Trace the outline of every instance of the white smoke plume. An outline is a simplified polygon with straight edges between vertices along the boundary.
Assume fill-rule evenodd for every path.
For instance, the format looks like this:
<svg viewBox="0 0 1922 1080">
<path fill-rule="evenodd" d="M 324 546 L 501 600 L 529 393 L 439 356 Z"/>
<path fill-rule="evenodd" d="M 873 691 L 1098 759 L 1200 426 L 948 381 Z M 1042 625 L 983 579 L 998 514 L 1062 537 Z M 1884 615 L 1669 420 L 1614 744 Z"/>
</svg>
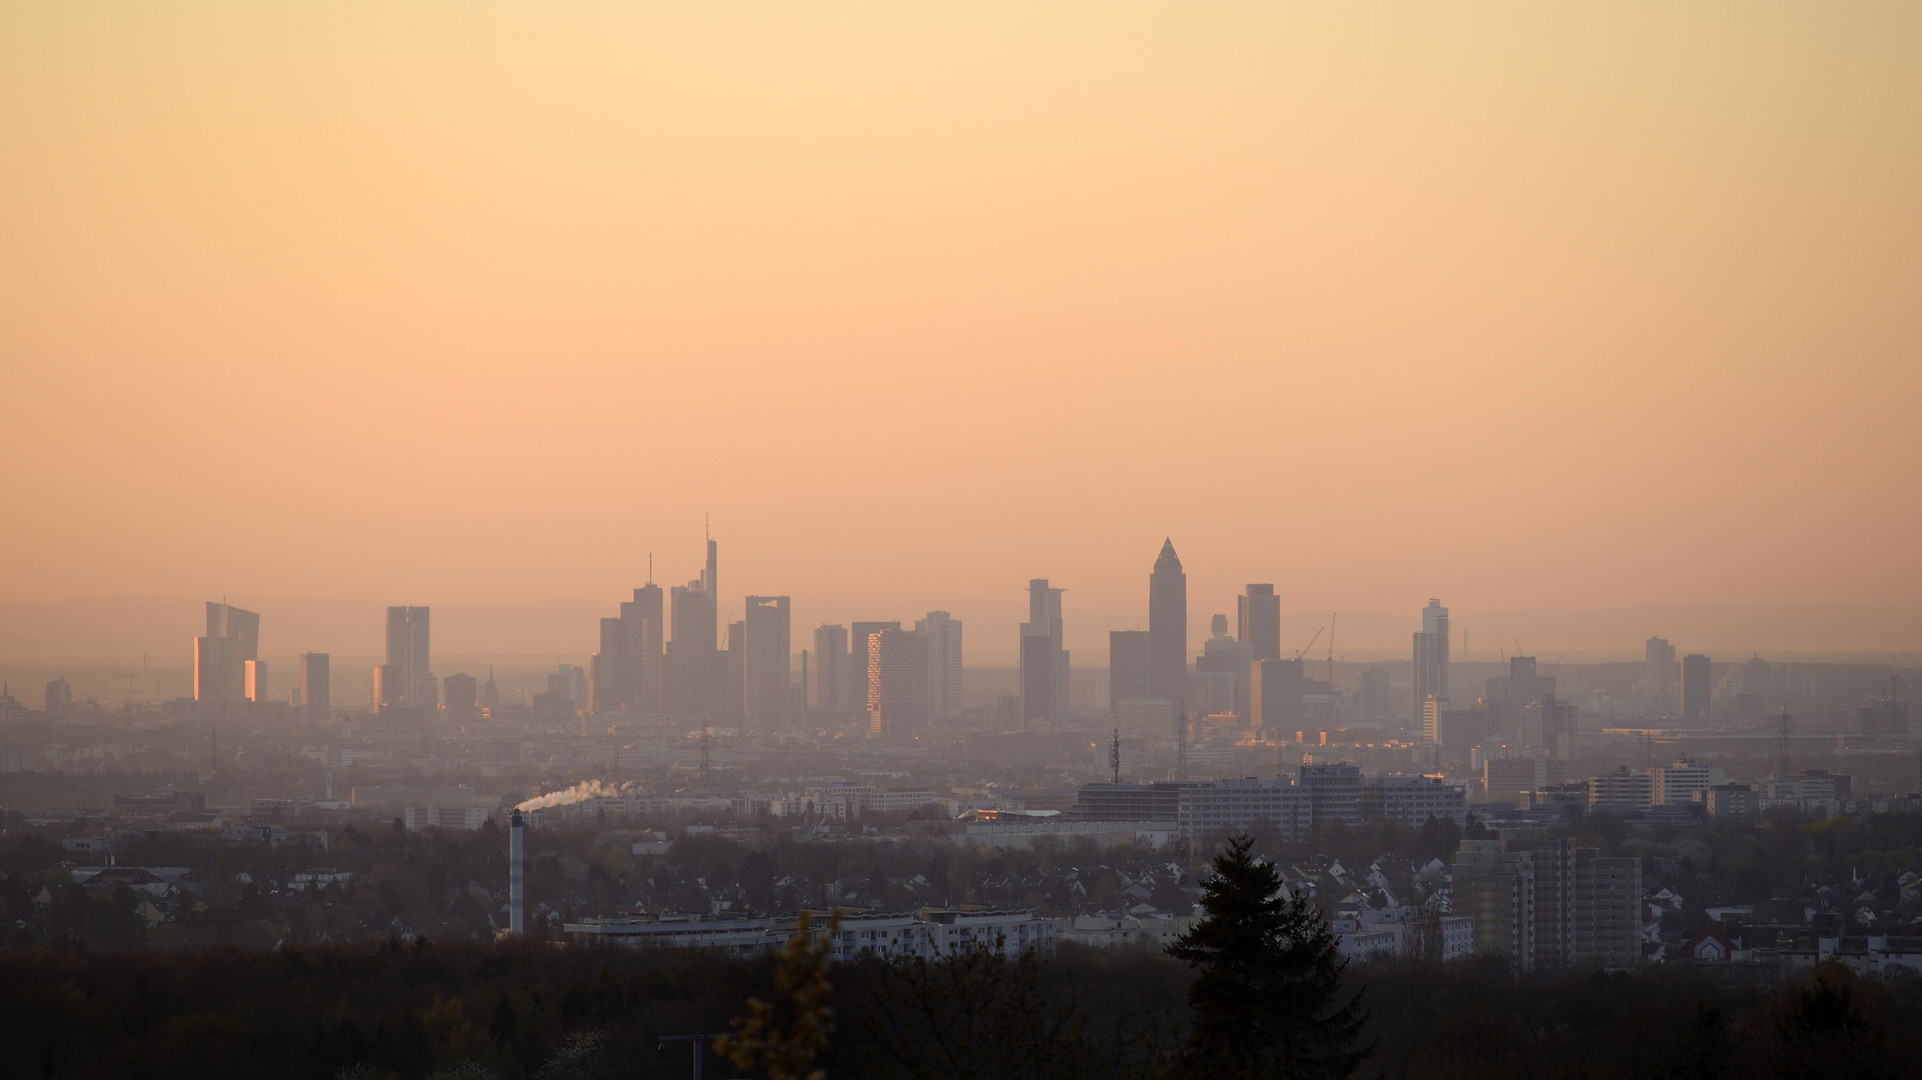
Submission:
<svg viewBox="0 0 1922 1080">
<path fill-rule="evenodd" d="M 514 809 L 525 812 L 578 803 L 591 798 L 617 798 L 622 796 L 630 785 L 617 786 L 597 780 L 589 780 L 559 791 L 552 792 L 526 800 L 517 805 Z"/>
</svg>

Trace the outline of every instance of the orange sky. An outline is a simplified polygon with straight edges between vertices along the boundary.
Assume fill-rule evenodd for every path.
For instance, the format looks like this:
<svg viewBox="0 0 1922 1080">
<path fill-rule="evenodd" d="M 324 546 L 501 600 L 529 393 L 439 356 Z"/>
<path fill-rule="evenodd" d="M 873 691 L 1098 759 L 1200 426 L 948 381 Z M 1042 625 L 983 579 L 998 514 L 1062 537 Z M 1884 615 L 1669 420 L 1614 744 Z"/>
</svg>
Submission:
<svg viewBox="0 0 1922 1080">
<path fill-rule="evenodd" d="M 1248 580 L 1276 580 L 1287 608 L 1413 613 L 1432 594 L 1465 611 L 1778 601 L 1922 605 L 1915 551 L 1922 520 L 1922 4 L 1508 5 L 726 5 L 20 4 L 0 9 L 0 600 L 99 595 L 313 596 L 449 604 L 608 596 L 641 581 L 650 549 L 666 583 L 696 574 L 703 511 L 723 541 L 723 591 L 787 593 L 895 615 L 1011 594 L 1045 574 L 1091 609 L 1145 608 L 1145 577 L 1164 534 L 1187 562 L 1198 623 Z"/>
</svg>

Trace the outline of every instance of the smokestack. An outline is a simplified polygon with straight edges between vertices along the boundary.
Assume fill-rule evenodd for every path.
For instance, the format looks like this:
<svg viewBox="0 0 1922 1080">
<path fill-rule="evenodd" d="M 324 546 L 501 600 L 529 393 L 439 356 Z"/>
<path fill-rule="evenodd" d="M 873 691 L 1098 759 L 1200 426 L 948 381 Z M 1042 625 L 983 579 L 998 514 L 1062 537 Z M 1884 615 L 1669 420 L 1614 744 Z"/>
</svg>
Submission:
<svg viewBox="0 0 1922 1080">
<path fill-rule="evenodd" d="M 524 935 L 524 822 L 520 809 L 514 809 L 510 821 L 510 935 L 517 939 Z"/>
</svg>

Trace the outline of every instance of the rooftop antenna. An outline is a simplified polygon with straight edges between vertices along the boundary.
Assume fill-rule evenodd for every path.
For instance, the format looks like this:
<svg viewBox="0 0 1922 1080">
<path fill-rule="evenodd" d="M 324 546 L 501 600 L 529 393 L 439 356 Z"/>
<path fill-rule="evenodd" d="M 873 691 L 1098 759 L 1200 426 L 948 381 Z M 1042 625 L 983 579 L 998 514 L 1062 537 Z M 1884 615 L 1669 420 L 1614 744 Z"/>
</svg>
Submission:
<svg viewBox="0 0 1922 1080">
<path fill-rule="evenodd" d="M 1189 715 L 1184 711 L 1177 717 L 1177 754 L 1174 780 L 1183 781 L 1188 780 L 1189 762 Z"/>
<path fill-rule="evenodd" d="M 1113 778 L 1113 783 L 1118 786 L 1119 782 L 1119 773 L 1121 765 L 1121 756 L 1119 730 L 1117 726 L 1113 731 L 1109 760 Z"/>
<path fill-rule="evenodd" d="M 1791 717 L 1784 707 L 1779 718 L 1779 737 L 1780 757 L 1778 765 L 1778 775 L 1786 777 L 1789 773 L 1790 765 L 1790 745 Z"/>
</svg>

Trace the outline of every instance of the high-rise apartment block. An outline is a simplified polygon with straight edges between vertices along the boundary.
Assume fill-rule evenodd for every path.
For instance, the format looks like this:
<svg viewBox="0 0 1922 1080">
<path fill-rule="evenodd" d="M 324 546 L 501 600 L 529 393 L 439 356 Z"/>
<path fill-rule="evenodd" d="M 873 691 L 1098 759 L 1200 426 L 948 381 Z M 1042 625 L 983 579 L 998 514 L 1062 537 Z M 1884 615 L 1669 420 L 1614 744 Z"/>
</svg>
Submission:
<svg viewBox="0 0 1922 1080">
<path fill-rule="evenodd" d="M 963 646 L 963 623 L 944 611 L 930 611 L 924 619 L 917 621 L 915 631 L 923 637 L 926 667 L 922 682 L 926 699 L 922 707 L 923 714 L 931 721 L 951 719 L 960 715 L 962 698 Z"/>
<path fill-rule="evenodd" d="M 439 685 L 431 669 L 430 608 L 423 606 L 390 606 L 387 610 L 385 667 L 391 669 L 392 684 L 387 688 L 386 703 L 431 709 L 438 704 Z"/>
<path fill-rule="evenodd" d="M 216 704 L 238 702 L 245 698 L 245 662 L 258 659 L 259 614 L 219 602 L 206 602 L 206 635 L 195 638 L 194 697 L 197 702 Z"/>
<path fill-rule="evenodd" d="M 1153 685 L 1149 633 L 1137 630 L 1110 631 L 1109 682 L 1109 717 L 1118 716 L 1121 703 L 1146 700 L 1153 697 Z"/>
<path fill-rule="evenodd" d="M 770 597 L 748 596 L 743 627 L 745 634 L 743 668 L 744 714 L 750 729 L 762 732 L 785 731 L 789 726 L 792 701 L 792 670 L 790 632 L 790 599 L 786 596 Z"/>
<path fill-rule="evenodd" d="M 1677 671 L 1676 664 L 1676 649 L 1665 639 L 1657 636 L 1648 638 L 1645 644 L 1645 670 L 1643 682 L 1643 693 L 1656 708 L 1658 714 L 1666 714 L 1675 708 Z"/>
<path fill-rule="evenodd" d="M 45 711 L 50 716 L 62 715 L 72 709 L 72 693 L 70 683 L 63 677 L 57 677 L 45 684 Z"/>
<path fill-rule="evenodd" d="M 844 626 L 823 624 L 814 631 L 814 669 L 809 706 L 825 711 L 852 711 L 853 705 L 850 695 L 852 679 L 848 629 Z"/>
<path fill-rule="evenodd" d="M 1454 869 L 1453 912 L 1474 919 L 1477 953 L 1505 956 L 1519 974 L 1540 974 L 1567 970 L 1591 961 L 1611 970 L 1631 969 L 1641 962 L 1641 863 L 1636 857 L 1606 857 L 1594 848 L 1578 847 L 1573 840 L 1513 836 L 1499 840 L 1464 840 Z"/>
<path fill-rule="evenodd" d="M 1413 715 L 1417 724 L 1421 720 L 1425 702 L 1431 695 L 1443 703 L 1449 700 L 1450 627 L 1448 609 L 1442 606 L 1438 599 L 1431 599 L 1422 613 L 1422 629 L 1413 635 Z"/>
<path fill-rule="evenodd" d="M 1690 721 L 1708 720 L 1710 711 L 1711 695 L 1711 663 L 1708 656 L 1700 654 L 1689 654 L 1681 660 L 1681 715 L 1683 720 Z"/>
<path fill-rule="evenodd" d="M 1177 712 L 1185 708 L 1187 661 L 1187 602 L 1185 573 L 1170 539 L 1166 537 L 1150 574 L 1149 591 L 1149 633 L 1154 696 L 1166 699 Z"/>
<path fill-rule="evenodd" d="M 302 677 L 301 700 L 309 718 L 317 719 L 326 717 L 331 709 L 330 655 L 326 653 L 311 652 L 300 655 Z"/>
<path fill-rule="evenodd" d="M 868 639 L 868 687 L 867 702 L 870 736 L 893 739 L 911 738 L 919 733 L 921 718 L 917 715 L 916 702 L 922 695 L 918 676 L 925 670 L 924 639 L 916 633 L 893 628 L 876 631 Z"/>
<path fill-rule="evenodd" d="M 870 641 L 874 635 L 885 630 L 902 630 L 899 620 L 854 621 L 850 626 L 850 669 L 845 691 L 845 707 L 851 711 L 865 713 L 868 701 Z"/>
</svg>

